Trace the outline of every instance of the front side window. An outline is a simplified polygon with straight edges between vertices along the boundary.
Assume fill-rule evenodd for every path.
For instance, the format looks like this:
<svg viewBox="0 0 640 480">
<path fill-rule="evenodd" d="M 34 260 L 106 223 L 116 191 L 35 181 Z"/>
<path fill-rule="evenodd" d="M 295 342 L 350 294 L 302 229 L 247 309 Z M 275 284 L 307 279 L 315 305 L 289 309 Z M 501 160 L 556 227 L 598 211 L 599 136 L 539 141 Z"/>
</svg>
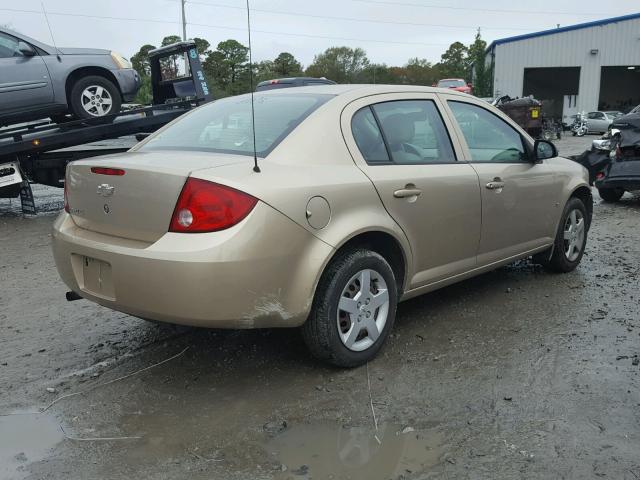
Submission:
<svg viewBox="0 0 640 480">
<path fill-rule="evenodd" d="M 0 32 L 0 58 L 9 58 L 19 56 L 23 56 L 21 52 L 18 49 L 18 45 L 19 41 L 13 37 Z"/>
<path fill-rule="evenodd" d="M 371 163 L 392 162 L 398 164 L 419 164 L 456 162 L 456 158 L 445 126 L 433 101 L 425 100 L 403 100 L 379 103 L 360 110 L 352 119 L 352 129 L 357 143 L 367 162 Z"/>
<path fill-rule="evenodd" d="M 514 163 L 528 161 L 528 154 L 521 136 L 513 127 L 496 115 L 483 108 L 469 103 L 456 101 L 447 101 L 462 132 L 470 152 L 472 161 L 479 162 Z"/>
<path fill-rule="evenodd" d="M 165 130 L 153 136 L 140 150 L 187 150 L 250 155 L 254 153 L 251 102 L 251 97 L 246 95 L 218 100 L 201 107 L 186 115 Z M 257 155 L 264 158 L 296 127 L 316 109 L 333 97 L 332 95 L 303 94 L 264 94 L 256 93 L 254 97 L 255 119 L 255 139 Z"/>
</svg>

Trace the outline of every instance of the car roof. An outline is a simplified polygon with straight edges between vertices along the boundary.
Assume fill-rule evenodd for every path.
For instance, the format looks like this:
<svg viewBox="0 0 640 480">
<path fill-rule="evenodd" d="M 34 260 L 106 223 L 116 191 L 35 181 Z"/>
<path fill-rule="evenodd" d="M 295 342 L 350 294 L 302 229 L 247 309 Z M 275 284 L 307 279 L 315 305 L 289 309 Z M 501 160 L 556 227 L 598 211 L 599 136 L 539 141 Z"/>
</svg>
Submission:
<svg viewBox="0 0 640 480">
<path fill-rule="evenodd" d="M 259 94 L 279 95 L 284 94 L 309 93 L 341 96 L 349 94 L 351 95 L 364 96 L 389 93 L 445 93 L 449 95 L 458 95 L 464 98 L 469 98 L 468 94 L 456 92 L 450 89 L 426 86 L 400 85 L 370 84 L 344 84 L 328 85 L 322 84 L 320 85 L 306 86 L 264 91 Z"/>
</svg>

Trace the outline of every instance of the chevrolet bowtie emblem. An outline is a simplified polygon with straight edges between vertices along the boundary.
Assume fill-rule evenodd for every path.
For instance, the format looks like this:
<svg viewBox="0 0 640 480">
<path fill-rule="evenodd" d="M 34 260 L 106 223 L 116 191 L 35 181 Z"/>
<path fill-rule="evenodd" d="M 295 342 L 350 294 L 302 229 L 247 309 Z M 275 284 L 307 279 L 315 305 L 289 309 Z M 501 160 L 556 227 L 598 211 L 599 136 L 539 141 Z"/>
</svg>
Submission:
<svg viewBox="0 0 640 480">
<path fill-rule="evenodd" d="M 103 197 L 107 197 L 113 195 L 115 188 L 112 186 L 108 184 L 100 184 L 97 188 L 97 194 L 103 196 Z"/>
</svg>

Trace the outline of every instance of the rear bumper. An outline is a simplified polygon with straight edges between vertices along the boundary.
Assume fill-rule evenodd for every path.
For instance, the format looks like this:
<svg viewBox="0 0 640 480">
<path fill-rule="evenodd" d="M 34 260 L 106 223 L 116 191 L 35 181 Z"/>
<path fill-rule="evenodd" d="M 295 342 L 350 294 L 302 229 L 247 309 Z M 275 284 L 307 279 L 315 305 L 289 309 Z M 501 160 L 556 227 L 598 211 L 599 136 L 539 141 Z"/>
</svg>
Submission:
<svg viewBox="0 0 640 480">
<path fill-rule="evenodd" d="M 119 69 L 115 70 L 111 70 L 117 81 L 124 101 L 129 102 L 134 99 L 140 87 L 140 77 L 136 70 L 132 69 Z"/>
<path fill-rule="evenodd" d="M 600 189 L 607 188 L 620 188 L 629 191 L 640 190 L 640 176 L 633 177 L 621 177 L 609 179 L 610 178 L 600 181 L 596 181 L 595 184 L 596 188 Z"/>
<path fill-rule="evenodd" d="M 152 245 L 79 229 L 68 214 L 62 213 L 54 224 L 52 241 L 54 258 L 61 277 L 68 287 L 83 297 L 110 308 L 143 318 L 171 323 L 218 328 L 249 328 L 295 326 L 303 324 L 309 313 L 315 288 L 323 265 L 334 250 L 283 215 L 260 201 L 252 213 L 241 223 L 225 231 L 206 234 L 184 234 L 168 233 Z M 97 260 L 104 266 L 103 283 L 86 277 L 90 273 L 84 266 L 86 257 Z"/>
</svg>

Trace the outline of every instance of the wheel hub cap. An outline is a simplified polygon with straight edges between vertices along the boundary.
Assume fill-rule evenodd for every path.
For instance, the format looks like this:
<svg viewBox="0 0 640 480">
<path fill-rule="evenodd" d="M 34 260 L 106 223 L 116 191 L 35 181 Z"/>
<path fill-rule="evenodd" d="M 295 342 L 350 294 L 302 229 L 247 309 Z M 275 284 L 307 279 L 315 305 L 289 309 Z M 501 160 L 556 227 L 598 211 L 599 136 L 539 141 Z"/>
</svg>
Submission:
<svg viewBox="0 0 640 480">
<path fill-rule="evenodd" d="M 565 222 L 564 231 L 564 252 L 567 259 L 572 262 L 578 258 L 584 246 L 585 232 L 585 220 L 581 210 L 575 209 L 569 213 Z"/>
<path fill-rule="evenodd" d="M 353 351 L 364 351 L 373 345 L 379 337 L 386 324 L 389 310 L 389 296 L 386 282 L 379 273 L 371 269 L 366 269 L 359 272 L 351 278 L 343 290 L 339 302 L 337 316 L 337 326 L 339 335 L 342 342 L 347 348 Z"/>
</svg>

